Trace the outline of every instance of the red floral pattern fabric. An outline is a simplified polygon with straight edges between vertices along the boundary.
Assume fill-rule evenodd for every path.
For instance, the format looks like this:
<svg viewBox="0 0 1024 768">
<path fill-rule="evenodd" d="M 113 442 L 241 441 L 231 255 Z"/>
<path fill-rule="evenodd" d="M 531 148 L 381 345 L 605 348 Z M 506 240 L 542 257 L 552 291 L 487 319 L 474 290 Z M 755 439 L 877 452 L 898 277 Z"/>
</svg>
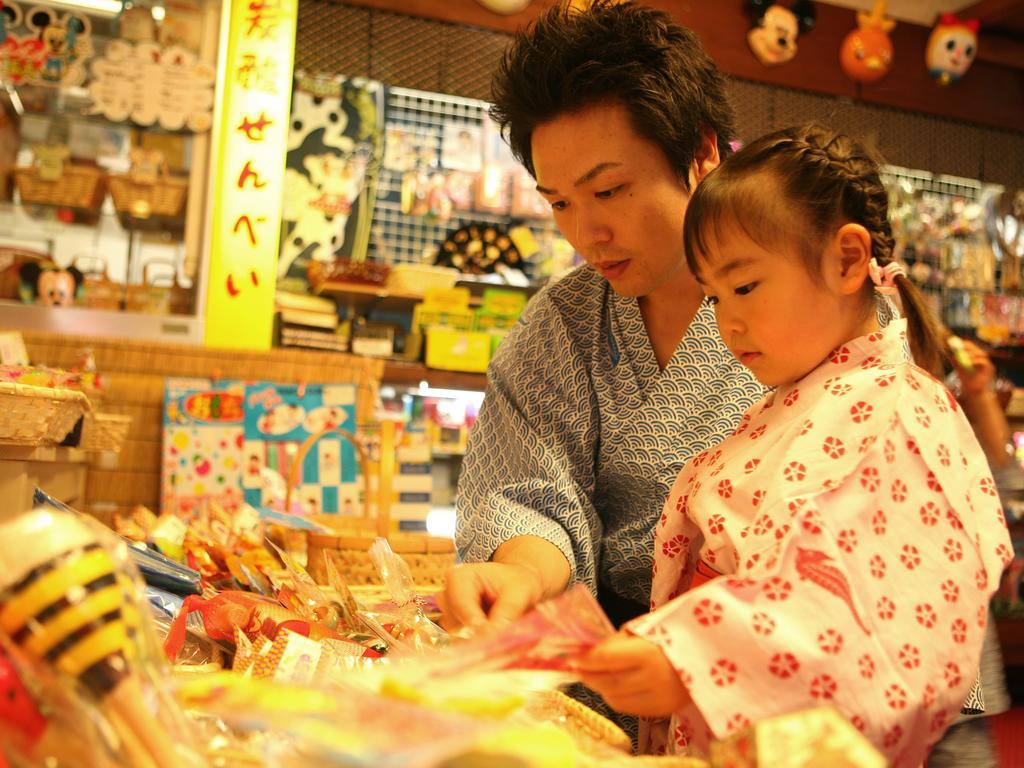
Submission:
<svg viewBox="0 0 1024 768">
<path fill-rule="evenodd" d="M 956 402 L 941 384 L 906 360 L 906 322 L 899 319 L 883 330 L 843 345 L 805 379 L 772 393 L 746 413 L 734 434 L 717 447 L 697 455 L 679 474 L 656 527 L 652 612 L 627 628 L 659 645 L 677 669 L 694 702 L 667 722 L 649 722 L 641 736 L 647 751 L 683 751 L 706 756 L 709 739 L 726 736 L 758 719 L 829 702 L 855 724 L 896 766 L 918 766 L 959 711 L 977 671 L 989 599 L 1010 556 L 1010 541 L 987 462 Z"/>
</svg>

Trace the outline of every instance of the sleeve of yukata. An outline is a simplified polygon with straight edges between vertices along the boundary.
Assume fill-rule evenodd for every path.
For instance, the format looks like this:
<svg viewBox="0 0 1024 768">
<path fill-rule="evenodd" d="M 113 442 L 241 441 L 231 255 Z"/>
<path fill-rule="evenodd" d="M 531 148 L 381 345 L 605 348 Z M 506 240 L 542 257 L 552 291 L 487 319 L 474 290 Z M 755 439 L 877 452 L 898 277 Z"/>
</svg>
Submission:
<svg viewBox="0 0 1024 768">
<path fill-rule="evenodd" d="M 979 660 L 989 597 L 998 584 L 1000 564 L 1009 554 L 995 519 L 1002 517 L 987 468 L 953 459 L 945 472 L 958 473 L 956 499 L 946 493 L 922 457 L 917 443 L 898 419 L 864 454 L 852 473 L 834 490 L 795 498 L 783 496 L 755 519 L 740 550 L 742 560 L 736 574 L 699 585 L 628 627 L 658 645 L 675 666 L 695 703 L 677 719 L 721 737 L 762 718 L 830 701 L 897 765 L 917 766 L 958 713 L 972 683 Z M 989 536 L 968 532 L 963 521 L 981 521 Z"/>
<path fill-rule="evenodd" d="M 523 319 L 502 343 L 488 371 L 488 386 L 479 417 L 472 431 L 457 494 L 457 543 L 462 561 L 487 561 L 499 545 L 520 535 L 535 535 L 559 547 L 571 565 L 573 579 L 595 588 L 602 524 L 592 503 L 599 424 L 597 405 L 590 373 L 554 305 L 537 300 L 528 307 Z"/>
</svg>

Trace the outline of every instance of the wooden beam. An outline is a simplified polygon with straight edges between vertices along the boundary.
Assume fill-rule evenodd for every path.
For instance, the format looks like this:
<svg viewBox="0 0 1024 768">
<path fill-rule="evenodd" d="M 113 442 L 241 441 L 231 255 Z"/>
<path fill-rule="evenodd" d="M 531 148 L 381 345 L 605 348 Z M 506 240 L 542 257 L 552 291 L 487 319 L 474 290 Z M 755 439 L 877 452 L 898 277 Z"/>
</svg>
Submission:
<svg viewBox="0 0 1024 768">
<path fill-rule="evenodd" d="M 1019 70 L 1024 70 L 1024 43 L 1012 38 L 1001 35 L 983 33 L 979 38 L 979 43 L 976 61 Z"/>
<path fill-rule="evenodd" d="M 500 32 L 513 33 L 540 15 L 544 9 L 554 4 L 557 0 L 533 0 L 525 10 L 516 14 L 504 15 L 487 10 L 476 0 L 409 0 L 344 0 L 344 4 L 362 6 L 422 18 L 485 28 Z"/>
<path fill-rule="evenodd" d="M 745 36 L 750 24 L 740 2 L 718 2 L 712 12 L 707 4 L 681 0 L 643 0 L 648 5 L 670 12 L 677 21 L 695 31 L 718 66 L 729 75 L 759 82 L 1006 129 L 1024 131 L 1024 69 L 1016 69 L 1017 51 L 999 42 L 992 43 L 990 52 L 984 53 L 989 37 L 979 46 L 979 57 L 962 82 L 947 88 L 936 83 L 927 73 L 923 56 L 931 28 L 901 21 L 892 33 L 895 50 L 895 68 L 878 84 L 861 86 L 848 79 L 839 67 L 839 47 L 845 36 L 857 26 L 855 11 L 818 2 L 815 29 L 799 38 L 799 53 L 794 61 L 775 67 L 762 66 L 748 49 Z M 335 0 L 348 4 L 510 33 L 529 23 L 557 0 L 534 0 L 524 11 L 507 17 L 488 11 L 475 0 Z M 1024 0 L 984 0 L 970 7 L 996 19 L 1022 9 Z"/>
<path fill-rule="evenodd" d="M 963 19 L 978 19 L 983 27 L 995 26 L 1006 20 L 1010 16 L 1024 12 L 1024 0 L 980 0 L 973 4 L 956 12 L 957 17 Z"/>
</svg>

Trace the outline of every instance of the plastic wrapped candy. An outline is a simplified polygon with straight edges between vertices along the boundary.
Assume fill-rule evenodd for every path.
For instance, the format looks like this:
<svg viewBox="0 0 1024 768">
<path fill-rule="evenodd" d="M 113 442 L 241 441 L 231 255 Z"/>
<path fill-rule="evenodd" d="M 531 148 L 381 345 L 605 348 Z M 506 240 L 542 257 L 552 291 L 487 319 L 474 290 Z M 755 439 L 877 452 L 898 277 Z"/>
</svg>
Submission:
<svg viewBox="0 0 1024 768">
<path fill-rule="evenodd" d="M 0 524 L 0 639 L 16 662 L 21 657 L 23 666 L 40 667 L 40 680 L 50 674 L 65 690 L 67 698 L 79 697 L 102 728 L 109 748 L 116 756 L 116 764 L 152 768 L 201 765 L 191 746 L 188 723 L 155 682 L 163 671 L 146 611 L 140 606 L 141 582 L 130 561 L 123 543 L 96 523 L 71 512 L 41 507 Z M 89 764 L 104 765 L 100 755 Z"/>
<path fill-rule="evenodd" d="M 202 619 L 207 636 L 213 640 L 234 642 L 236 628 L 240 629 L 251 642 L 260 636 L 273 641 L 282 628 L 317 641 L 327 639 L 347 640 L 348 638 L 285 608 L 276 601 L 266 597 L 238 591 L 224 591 L 209 599 L 193 595 L 185 598 L 181 610 L 170 628 L 164 647 L 168 659 L 174 662 L 185 641 L 185 626 L 190 614 L 197 611 Z M 367 646 L 362 654 L 367 657 L 376 657 L 381 653 Z"/>
<path fill-rule="evenodd" d="M 186 567 L 157 552 L 137 543 L 130 546 L 128 551 L 147 584 L 183 595 L 200 593 L 200 574 L 196 571 Z M 47 506 L 74 514 L 78 513 L 62 502 L 54 498 L 41 489 L 36 488 L 34 492 L 34 502 L 36 506 Z"/>
<path fill-rule="evenodd" d="M 428 618 L 417 600 L 410 571 L 403 559 L 392 551 L 386 539 L 378 537 L 370 547 L 369 554 L 393 600 L 394 608 L 386 611 L 360 612 L 360 617 L 386 642 L 403 651 L 416 652 L 441 648 L 448 644 L 449 637 L 447 632 Z"/>
</svg>

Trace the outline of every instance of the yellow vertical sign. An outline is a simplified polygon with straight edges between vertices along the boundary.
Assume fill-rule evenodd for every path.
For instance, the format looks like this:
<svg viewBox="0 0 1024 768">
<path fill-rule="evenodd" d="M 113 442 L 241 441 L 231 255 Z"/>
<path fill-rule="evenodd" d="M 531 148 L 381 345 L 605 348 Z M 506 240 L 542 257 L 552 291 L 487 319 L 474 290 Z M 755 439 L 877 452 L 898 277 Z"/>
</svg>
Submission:
<svg viewBox="0 0 1024 768">
<path fill-rule="evenodd" d="M 272 342 L 273 312 L 279 244 L 298 0 L 230 0 L 230 17 L 219 130 L 217 137 L 218 157 L 212 189 L 213 208 L 205 339 L 208 346 L 257 349 L 268 349 Z"/>
</svg>

